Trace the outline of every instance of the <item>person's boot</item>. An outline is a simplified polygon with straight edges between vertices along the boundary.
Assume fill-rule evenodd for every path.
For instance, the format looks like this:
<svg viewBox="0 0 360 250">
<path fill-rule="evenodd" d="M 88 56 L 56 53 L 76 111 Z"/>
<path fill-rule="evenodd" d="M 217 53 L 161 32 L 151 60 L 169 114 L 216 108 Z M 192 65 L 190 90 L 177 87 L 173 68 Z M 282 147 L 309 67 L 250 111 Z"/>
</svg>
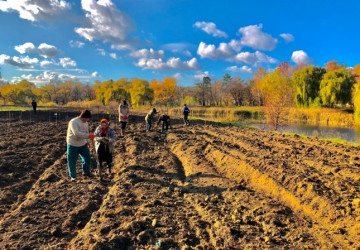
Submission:
<svg viewBox="0 0 360 250">
<path fill-rule="evenodd" d="M 123 128 L 121 131 L 121 136 L 124 137 L 125 135 L 125 130 Z"/>
<path fill-rule="evenodd" d="M 108 172 L 111 177 L 112 174 L 112 170 L 111 172 L 112 164 L 108 164 L 107 167 L 108 165 Z"/>
</svg>

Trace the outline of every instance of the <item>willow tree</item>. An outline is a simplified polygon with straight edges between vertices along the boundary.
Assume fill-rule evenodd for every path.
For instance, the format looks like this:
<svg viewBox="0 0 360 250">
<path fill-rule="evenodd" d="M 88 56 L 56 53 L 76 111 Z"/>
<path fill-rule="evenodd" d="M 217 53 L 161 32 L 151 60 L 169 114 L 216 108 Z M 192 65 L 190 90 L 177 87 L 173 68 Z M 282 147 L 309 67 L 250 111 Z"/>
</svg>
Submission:
<svg viewBox="0 0 360 250">
<path fill-rule="evenodd" d="M 351 70 L 344 67 L 341 67 L 334 70 L 329 71 L 325 74 L 324 74 L 323 78 L 320 83 L 320 95 L 323 106 L 334 107 L 337 105 L 344 105 L 351 102 L 351 97 L 353 84 L 355 83 L 355 78 Z"/>
<path fill-rule="evenodd" d="M 295 71 L 292 77 L 292 81 L 295 87 L 296 92 L 295 99 L 297 106 L 303 107 L 307 107 L 312 105 L 315 101 L 315 99 L 319 99 L 319 95 L 320 83 L 322 78 L 326 71 L 324 68 L 311 66 L 305 66 L 299 70 Z"/>
</svg>

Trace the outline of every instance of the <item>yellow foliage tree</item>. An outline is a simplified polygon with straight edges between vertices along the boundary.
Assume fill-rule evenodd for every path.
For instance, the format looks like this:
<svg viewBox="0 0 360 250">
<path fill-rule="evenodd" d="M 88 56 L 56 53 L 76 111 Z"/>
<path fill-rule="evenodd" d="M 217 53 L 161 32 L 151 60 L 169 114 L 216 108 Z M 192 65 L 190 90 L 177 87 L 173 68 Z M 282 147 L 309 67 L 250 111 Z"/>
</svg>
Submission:
<svg viewBox="0 0 360 250">
<path fill-rule="evenodd" d="M 353 71 L 356 82 L 353 87 L 353 91 L 352 96 L 353 94 L 354 113 L 355 123 L 358 125 L 360 125 L 360 64 L 359 64 L 354 67 Z"/>
<path fill-rule="evenodd" d="M 154 101 L 159 104 L 172 104 L 174 101 L 176 97 L 176 88 L 177 82 L 176 78 L 170 77 L 166 77 L 163 82 L 161 82 L 157 80 L 152 80 L 149 86 L 153 89 L 154 93 Z"/>
<path fill-rule="evenodd" d="M 134 78 L 131 82 L 131 86 L 129 90 L 129 92 L 131 96 L 131 100 L 132 106 L 137 107 L 141 105 L 145 105 L 146 102 L 151 103 L 153 99 L 154 91 L 150 87 L 149 83 L 145 80 Z"/>
<path fill-rule="evenodd" d="M 272 128 L 276 130 L 285 116 L 285 108 L 293 105 L 294 101 L 294 89 L 291 82 L 291 78 L 286 74 L 282 73 L 278 67 L 271 73 L 266 74 L 259 83 L 260 84 L 259 88 L 260 88 L 264 97 L 265 104 L 266 110 L 265 114 L 269 124 Z"/>
</svg>

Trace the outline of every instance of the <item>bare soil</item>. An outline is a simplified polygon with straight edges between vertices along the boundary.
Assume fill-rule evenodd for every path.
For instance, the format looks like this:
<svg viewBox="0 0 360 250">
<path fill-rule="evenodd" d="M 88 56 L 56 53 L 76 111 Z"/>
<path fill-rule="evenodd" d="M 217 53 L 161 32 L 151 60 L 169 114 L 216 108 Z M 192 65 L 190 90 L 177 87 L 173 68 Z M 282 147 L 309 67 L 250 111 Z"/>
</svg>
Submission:
<svg viewBox="0 0 360 250">
<path fill-rule="evenodd" d="M 40 114 L 33 122 L 16 120 L 6 123 L 6 116 L 0 117 L 4 125 L 0 137 L 0 249 L 315 249 L 360 249 L 360 165 L 359 148 L 321 141 L 315 138 L 303 138 L 276 133 L 211 124 L 195 121 L 188 127 L 183 126 L 180 119 L 174 119 L 172 127 L 168 132 L 145 132 L 144 116 L 138 114 L 131 117 L 126 135 L 118 140 L 115 146 L 113 176 L 106 174 L 102 183 L 96 178 L 83 177 L 79 163 L 77 182 L 71 182 L 68 177 L 66 159 L 66 134 L 68 114 L 56 122 L 52 119 L 48 120 L 48 113 Z M 97 123 L 99 114 L 90 125 L 93 131 Z M 114 122 L 113 126 L 119 136 L 119 124 Z"/>
</svg>

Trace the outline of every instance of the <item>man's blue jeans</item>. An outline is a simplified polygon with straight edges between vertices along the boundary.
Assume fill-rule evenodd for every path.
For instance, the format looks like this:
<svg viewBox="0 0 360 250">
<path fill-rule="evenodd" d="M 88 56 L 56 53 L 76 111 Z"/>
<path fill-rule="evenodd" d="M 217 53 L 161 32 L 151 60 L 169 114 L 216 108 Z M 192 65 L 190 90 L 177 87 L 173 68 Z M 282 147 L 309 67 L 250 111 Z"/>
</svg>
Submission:
<svg viewBox="0 0 360 250">
<path fill-rule="evenodd" d="M 76 178 L 76 163 L 79 155 L 80 155 L 82 166 L 82 168 L 85 174 L 89 174 L 90 172 L 90 164 L 91 160 L 89 148 L 88 147 L 86 143 L 84 146 L 78 147 L 72 146 L 68 144 L 67 145 L 67 157 L 69 176 L 72 178 Z"/>
<path fill-rule="evenodd" d="M 152 125 L 151 121 L 147 121 L 146 124 L 146 130 L 147 132 L 151 131 L 151 127 Z"/>
</svg>

